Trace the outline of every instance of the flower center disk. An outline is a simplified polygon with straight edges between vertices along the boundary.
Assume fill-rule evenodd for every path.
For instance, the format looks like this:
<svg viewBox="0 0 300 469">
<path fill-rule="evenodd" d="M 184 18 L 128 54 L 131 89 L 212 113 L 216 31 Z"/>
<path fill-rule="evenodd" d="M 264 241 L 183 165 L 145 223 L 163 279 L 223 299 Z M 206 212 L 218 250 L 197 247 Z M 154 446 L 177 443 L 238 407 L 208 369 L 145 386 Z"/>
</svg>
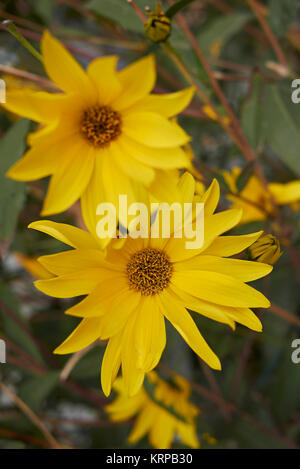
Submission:
<svg viewBox="0 0 300 469">
<path fill-rule="evenodd" d="M 148 296 L 157 294 L 163 291 L 168 285 L 172 276 L 173 271 L 173 267 L 167 255 L 162 251 L 152 248 L 146 248 L 133 254 L 130 259 L 127 265 L 127 274 L 130 286 L 132 288 L 144 295 Z"/>
<path fill-rule="evenodd" d="M 122 122 L 121 115 L 108 106 L 96 105 L 85 110 L 82 116 L 80 124 L 80 132 L 86 140 L 96 148 L 102 148 L 110 144 L 110 142 L 118 138 L 121 133 L 121 126 Z"/>
</svg>

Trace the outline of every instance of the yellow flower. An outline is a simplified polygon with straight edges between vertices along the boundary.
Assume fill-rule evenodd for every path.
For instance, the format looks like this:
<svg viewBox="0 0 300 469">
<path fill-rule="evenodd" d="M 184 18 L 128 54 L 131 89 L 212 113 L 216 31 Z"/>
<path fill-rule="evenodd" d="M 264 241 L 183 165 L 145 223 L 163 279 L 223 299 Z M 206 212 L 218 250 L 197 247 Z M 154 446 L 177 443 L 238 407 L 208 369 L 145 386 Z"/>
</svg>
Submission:
<svg viewBox="0 0 300 469">
<path fill-rule="evenodd" d="M 214 214 L 221 194 L 216 179 L 200 200 L 205 204 L 204 245 L 197 249 L 186 249 L 186 238 L 178 238 L 172 235 L 168 238 L 126 238 L 119 250 L 113 249 L 114 241 L 108 245 L 106 258 L 100 249 L 97 240 L 89 233 L 74 227 L 45 220 L 32 223 L 29 227 L 49 234 L 74 248 L 69 251 L 39 258 L 42 265 L 57 277 L 35 282 L 36 287 L 48 295 L 61 298 L 88 295 L 65 313 L 83 318 L 79 325 L 55 352 L 61 354 L 76 352 L 98 339 L 109 339 L 102 365 L 102 387 L 105 394 L 109 395 L 111 387 L 121 365 L 125 384 L 129 395 L 135 394 L 141 387 L 146 373 L 152 370 L 158 363 L 166 344 L 165 318 L 169 320 L 192 349 L 212 368 L 221 369 L 220 361 L 201 335 L 187 308 L 233 328 L 236 321 L 256 331 L 261 331 L 262 325 L 250 308 L 269 307 L 270 303 L 262 294 L 245 283 L 265 276 L 272 270 L 271 266 L 260 263 L 227 258 L 244 250 L 257 240 L 261 232 L 240 236 L 220 236 L 240 222 L 241 210 L 228 210 Z M 195 180 L 188 172 L 179 179 L 178 187 L 181 198 L 180 203 L 192 203 L 195 191 Z"/>
<path fill-rule="evenodd" d="M 206 432 L 202 434 L 202 438 L 207 444 L 211 445 L 215 445 L 217 442 L 216 438 L 215 438 L 208 433 Z"/>
<path fill-rule="evenodd" d="M 243 208 L 243 214 L 241 223 L 263 220 L 267 218 L 268 214 L 272 215 L 272 207 L 271 198 L 272 196 L 278 205 L 290 205 L 300 200 L 300 180 L 296 180 L 285 184 L 279 183 L 268 183 L 268 191 L 266 189 L 256 175 L 252 175 L 239 195 L 228 195 L 227 198 L 232 202 L 234 208 Z M 227 171 L 224 171 L 224 177 L 229 187 L 233 194 L 238 193 L 236 182 L 241 172 L 241 168 L 234 167 L 231 172 Z"/>
<path fill-rule="evenodd" d="M 209 117 L 213 120 L 216 121 L 218 121 L 219 120 L 217 115 L 213 109 L 210 106 L 206 105 L 202 107 L 202 111 Z M 230 119 L 227 117 L 222 117 L 223 122 L 225 125 L 229 125 L 230 123 Z"/>
<path fill-rule="evenodd" d="M 281 257 L 282 253 L 280 249 L 280 244 L 277 238 L 271 234 L 267 234 L 260 237 L 253 245 L 249 247 L 249 252 L 251 259 L 260 262 L 266 263 L 272 265 L 274 265 L 280 257 Z"/>
<path fill-rule="evenodd" d="M 8 92 L 5 108 L 40 123 L 44 126 L 30 135 L 28 141 L 31 148 L 8 172 L 8 176 L 17 180 L 33 180 L 52 175 L 42 214 L 47 215 L 58 213 L 65 210 L 82 196 L 84 205 L 96 193 L 98 198 L 97 202 L 111 202 L 118 207 L 118 194 L 128 194 L 131 203 L 137 200 L 137 184 L 142 184 L 148 187 L 155 179 L 157 169 L 164 170 L 190 167 L 190 161 L 181 147 L 191 139 L 176 122 L 172 122 L 169 118 L 179 113 L 189 104 L 194 92 L 192 88 L 165 95 L 150 94 L 156 79 L 154 57 L 151 55 L 144 57 L 120 71 L 116 70 L 118 56 L 105 56 L 92 61 L 85 72 L 81 67 L 60 43 L 46 31 L 42 39 L 41 47 L 45 69 L 51 79 L 64 93 L 55 93 L 23 91 Z"/>
<path fill-rule="evenodd" d="M 199 443 L 197 435 L 195 421 L 199 411 L 196 406 L 189 402 L 190 390 L 190 386 L 187 380 L 178 375 L 174 375 L 173 379 L 173 383 L 168 383 L 160 378 L 154 371 L 147 374 L 146 386 L 139 391 L 135 396 L 128 397 L 123 379 L 119 378 L 115 381 L 114 388 L 119 395 L 114 402 L 105 407 L 111 420 L 117 422 L 125 421 L 130 418 L 137 416 L 134 426 L 129 436 L 128 441 L 133 444 L 137 442 L 147 434 L 151 445 L 155 448 L 160 449 L 170 449 L 175 435 L 179 436 L 183 443 L 193 448 L 199 448 Z"/>
</svg>

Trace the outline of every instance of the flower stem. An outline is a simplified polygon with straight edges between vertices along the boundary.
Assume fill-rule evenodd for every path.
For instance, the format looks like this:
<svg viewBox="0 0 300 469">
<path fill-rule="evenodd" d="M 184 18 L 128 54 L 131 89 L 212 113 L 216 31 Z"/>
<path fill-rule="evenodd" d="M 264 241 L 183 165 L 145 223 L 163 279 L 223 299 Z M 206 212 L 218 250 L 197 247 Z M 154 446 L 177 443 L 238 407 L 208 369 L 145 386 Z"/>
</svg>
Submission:
<svg viewBox="0 0 300 469">
<path fill-rule="evenodd" d="M 6 20 L 1 23 L 29 52 L 42 63 L 43 63 L 42 57 L 40 53 L 28 42 L 22 34 L 17 28 L 11 20 Z"/>
<path fill-rule="evenodd" d="M 256 0 L 247 0 L 248 4 L 254 13 L 262 27 L 267 38 L 275 53 L 280 64 L 288 71 L 288 65 L 287 60 L 279 43 L 271 28 L 262 11 L 263 6 L 259 4 Z"/>
<path fill-rule="evenodd" d="M 205 55 L 199 45 L 197 40 L 188 25 L 182 14 L 178 14 L 177 19 L 179 24 L 182 28 L 189 40 L 200 62 L 203 67 L 218 98 L 226 111 L 232 125 L 232 128 L 228 126 L 225 126 L 225 130 L 231 135 L 234 141 L 242 151 L 248 163 L 253 162 L 253 166 L 257 176 L 259 178 L 266 190 L 270 195 L 270 200 L 272 204 L 274 212 L 279 217 L 279 212 L 277 204 L 269 190 L 267 181 L 262 170 L 262 169 L 256 160 L 256 156 L 252 149 L 243 132 L 241 126 L 221 88 Z"/>
<path fill-rule="evenodd" d="M 147 18 L 142 11 L 135 3 L 133 0 L 127 0 L 128 3 L 134 10 L 143 22 L 144 22 L 148 19 Z"/>
</svg>

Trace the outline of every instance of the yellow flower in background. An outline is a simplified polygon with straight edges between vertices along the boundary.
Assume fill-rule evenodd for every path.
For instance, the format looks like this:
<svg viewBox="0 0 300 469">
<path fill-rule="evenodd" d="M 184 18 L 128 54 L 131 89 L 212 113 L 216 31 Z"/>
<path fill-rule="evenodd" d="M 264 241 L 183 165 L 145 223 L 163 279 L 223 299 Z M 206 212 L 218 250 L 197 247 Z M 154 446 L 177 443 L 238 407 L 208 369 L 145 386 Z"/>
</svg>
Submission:
<svg viewBox="0 0 300 469">
<path fill-rule="evenodd" d="M 15 252 L 14 255 L 20 265 L 33 277 L 37 279 L 47 279 L 52 278 L 55 276 L 52 274 L 46 269 L 42 266 L 40 262 L 38 262 L 37 257 L 30 257 L 23 254 L 19 252 Z"/>
<path fill-rule="evenodd" d="M 243 214 L 241 223 L 263 220 L 267 218 L 270 213 L 272 216 L 272 206 L 270 194 L 278 205 L 291 205 L 291 208 L 295 208 L 294 204 L 300 200 L 300 180 L 297 180 L 286 183 L 268 183 L 268 191 L 266 189 L 256 175 L 252 175 L 241 192 L 235 196 L 238 192 L 236 185 L 236 181 L 241 173 L 241 168 L 234 167 L 231 172 L 227 171 L 224 171 L 224 177 L 229 187 L 233 193 L 226 196 L 232 202 L 234 208 L 243 208 Z"/>
<path fill-rule="evenodd" d="M 217 442 L 216 438 L 210 435 L 210 434 L 206 432 L 202 434 L 202 438 L 204 442 L 210 445 L 215 445 Z"/>
<path fill-rule="evenodd" d="M 30 135 L 28 141 L 30 148 L 27 152 L 8 172 L 8 176 L 17 180 L 33 180 L 52 175 L 42 211 L 43 216 L 63 212 L 79 198 L 90 199 L 96 190 L 99 202 L 111 202 L 118 208 L 118 194 L 127 194 L 130 202 L 137 201 L 138 184 L 149 186 L 155 179 L 157 170 L 169 170 L 177 168 L 189 168 L 190 162 L 182 147 L 191 139 L 178 124 L 169 118 L 179 113 L 189 104 L 194 92 L 192 88 L 165 95 L 150 94 L 156 79 L 154 56 L 150 55 L 139 60 L 118 72 L 116 68 L 118 56 L 105 56 L 92 61 L 85 72 L 59 41 L 46 31 L 43 36 L 41 46 L 44 66 L 49 77 L 63 93 L 36 92 L 28 90 L 7 92 L 7 101 L 4 107 L 8 110 L 42 124 L 41 128 Z"/>
<path fill-rule="evenodd" d="M 218 121 L 219 119 L 217 115 L 213 109 L 210 106 L 206 105 L 202 107 L 202 111 L 210 118 L 215 121 Z M 229 125 L 230 124 L 230 120 L 229 118 L 225 116 L 226 117 L 222 117 L 223 122 L 225 125 Z"/>
<path fill-rule="evenodd" d="M 145 388 L 141 388 L 139 392 L 134 396 L 128 397 L 123 379 L 119 378 L 114 382 L 114 389 L 119 395 L 114 402 L 106 406 L 106 410 L 111 420 L 117 422 L 125 421 L 137 415 L 132 431 L 129 436 L 128 441 L 133 444 L 136 443 L 147 434 L 151 445 L 155 448 L 160 449 L 169 449 L 176 435 L 185 444 L 193 448 L 199 448 L 196 425 L 196 417 L 200 413 L 196 406 L 189 402 L 190 390 L 190 386 L 187 380 L 178 375 L 174 375 L 172 384 L 163 380 L 154 372 L 150 372 L 147 376 L 146 384 Z"/>
<path fill-rule="evenodd" d="M 74 227 L 49 221 L 39 221 L 32 223 L 29 227 L 49 234 L 74 248 L 69 251 L 39 258 L 40 263 L 57 277 L 35 282 L 36 287 L 48 295 L 61 298 L 88 295 L 82 301 L 66 311 L 67 314 L 84 318 L 72 333 L 54 352 L 61 354 L 72 353 L 84 348 L 98 339 L 109 339 L 102 364 L 101 380 L 104 393 L 108 396 L 121 365 L 127 393 L 133 396 L 141 388 L 145 374 L 155 368 L 159 361 L 166 344 L 165 318 L 169 320 L 192 349 L 212 368 L 221 369 L 220 361 L 201 335 L 187 308 L 212 319 L 235 328 L 236 321 L 256 331 L 262 331 L 261 323 L 250 308 L 269 307 L 270 303 L 262 294 L 245 283 L 266 276 L 273 269 L 269 265 L 243 260 L 227 258 L 246 249 L 258 239 L 262 232 L 239 236 L 221 236 L 238 224 L 242 215 L 241 210 L 231 210 L 215 213 L 220 194 L 218 184 L 215 180 L 200 199 L 204 204 L 204 245 L 198 249 L 186 249 L 186 238 L 176 238 L 171 234 L 171 238 L 127 238 L 118 250 L 114 249 L 113 242 L 108 245 L 106 258 L 92 234 Z M 186 173 L 179 180 L 178 191 L 181 195 L 180 203 L 193 203 L 196 183 L 190 174 Z"/>
<path fill-rule="evenodd" d="M 249 247 L 249 254 L 251 259 L 259 262 L 268 263 L 266 264 L 274 265 L 281 256 L 282 254 L 279 241 L 276 237 L 270 234 L 262 235 L 253 245 Z"/>
</svg>

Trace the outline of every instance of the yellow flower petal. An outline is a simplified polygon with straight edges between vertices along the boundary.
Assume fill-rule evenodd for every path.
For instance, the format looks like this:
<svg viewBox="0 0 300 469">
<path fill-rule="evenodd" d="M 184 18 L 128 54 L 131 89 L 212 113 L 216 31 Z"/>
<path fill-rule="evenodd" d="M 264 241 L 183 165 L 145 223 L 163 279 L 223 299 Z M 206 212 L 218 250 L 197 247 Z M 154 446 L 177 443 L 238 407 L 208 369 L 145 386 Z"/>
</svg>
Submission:
<svg viewBox="0 0 300 469">
<path fill-rule="evenodd" d="M 192 203 L 193 201 L 195 189 L 195 181 L 193 177 L 190 173 L 186 172 L 180 177 L 178 184 L 178 189 L 181 195 L 181 202 L 182 204 L 187 203 Z"/>
<path fill-rule="evenodd" d="M 175 264 L 175 271 L 195 270 L 216 272 L 231 276 L 244 282 L 248 282 L 253 281 L 265 276 L 271 272 L 273 268 L 272 266 L 258 262 L 247 261 L 238 259 L 231 259 L 212 256 L 204 255 L 201 254 L 190 259 Z"/>
<path fill-rule="evenodd" d="M 121 363 L 122 334 L 117 334 L 109 340 L 108 344 L 105 351 L 102 363 L 101 372 L 101 382 L 103 393 L 108 397 L 111 391 L 112 384 L 118 373 Z"/>
<path fill-rule="evenodd" d="M 88 269 L 84 269 L 47 280 L 39 280 L 34 283 L 37 289 L 50 296 L 58 298 L 69 298 L 77 296 L 89 294 L 101 281 L 108 272 L 103 269 L 92 268 Z"/>
<path fill-rule="evenodd" d="M 94 167 L 95 150 L 91 147 L 90 148 L 78 141 L 76 146 L 71 146 L 69 157 L 66 162 L 62 162 L 61 167 L 57 169 L 51 178 L 47 194 L 43 206 L 42 215 L 46 216 L 62 212 L 75 203 L 81 195 L 89 183 Z"/>
<path fill-rule="evenodd" d="M 134 444 L 138 441 L 145 435 L 146 435 L 152 426 L 156 416 L 153 407 L 149 405 L 144 407 L 138 416 L 135 422 L 132 430 L 128 438 L 129 443 Z"/>
<path fill-rule="evenodd" d="M 151 91 L 154 86 L 156 78 L 155 63 L 154 55 L 149 55 L 137 61 L 136 61 L 125 68 L 118 73 L 118 79 L 120 80 L 122 87 L 122 92 L 113 104 L 114 109 L 119 110 L 123 110 L 131 106 L 151 92 Z"/>
<path fill-rule="evenodd" d="M 192 99 L 194 94 L 194 88 L 190 87 L 180 91 L 168 94 L 152 94 L 147 96 L 139 101 L 131 110 L 136 112 L 143 111 L 150 112 L 154 112 L 160 114 L 165 117 L 171 117 L 177 115 L 187 107 Z"/>
<path fill-rule="evenodd" d="M 204 301 L 189 294 L 172 285 L 171 288 L 174 294 L 179 297 L 185 306 L 187 308 L 202 315 L 218 322 L 226 324 L 230 326 L 234 331 L 235 327 L 235 324 L 233 320 L 228 317 L 228 312 L 232 312 L 233 308 L 230 308 L 223 305 L 219 305 L 206 301 Z"/>
<path fill-rule="evenodd" d="M 11 178 L 15 180 L 24 181 L 30 181 L 39 179 L 49 175 L 53 173 L 57 169 L 57 165 L 53 157 L 53 148 L 47 148 L 46 151 L 41 153 L 41 147 L 34 147 L 25 153 L 23 157 L 19 160 L 7 171 L 6 176 Z"/>
<path fill-rule="evenodd" d="M 68 93 L 75 93 L 79 95 L 84 92 L 89 97 L 93 96 L 94 91 L 91 83 L 88 77 L 80 65 L 60 42 L 51 35 L 49 31 L 45 31 L 41 43 L 41 49 L 43 57 L 43 61 L 47 74 L 59 88 Z"/>
<path fill-rule="evenodd" d="M 126 290 L 120 291 L 117 297 L 114 298 L 111 302 L 106 313 L 102 318 L 102 326 L 101 339 L 105 340 L 106 339 L 111 337 L 120 332 L 124 327 L 129 317 L 137 307 L 140 302 L 140 295 L 135 292 Z M 160 333 L 160 330 L 157 330 L 157 333 Z"/>
<path fill-rule="evenodd" d="M 87 245 L 92 248 L 97 248 L 98 246 L 91 234 L 83 230 L 73 226 L 61 223 L 54 222 L 49 220 L 43 220 L 31 223 L 28 227 L 29 228 L 37 230 L 47 234 L 72 247 L 85 249 Z"/>
<path fill-rule="evenodd" d="M 218 181 L 214 179 L 207 191 L 206 191 L 201 199 L 201 202 L 205 204 L 205 215 L 206 217 L 212 215 L 216 209 L 219 202 L 220 194 L 220 189 Z"/>
<path fill-rule="evenodd" d="M 41 264 L 48 270 L 54 274 L 58 275 L 62 275 L 70 273 L 77 270 L 82 270 L 86 268 L 100 268 L 104 266 L 104 253 L 99 250 L 93 249 L 77 249 L 46 256 L 43 256 L 38 259 Z"/>
<path fill-rule="evenodd" d="M 221 369 L 221 365 L 219 360 L 203 338 L 189 313 L 186 310 L 170 293 L 165 290 L 160 296 L 161 301 L 164 314 L 182 336 L 186 342 L 192 349 L 197 354 L 213 369 Z"/>
<path fill-rule="evenodd" d="M 136 202 L 136 200 L 133 189 L 133 184 L 129 177 L 120 171 L 116 164 L 114 163 L 112 154 L 109 150 L 103 159 L 102 164 L 102 172 L 103 184 L 105 196 L 105 201 L 112 203 L 116 209 L 117 215 L 119 215 L 119 220 L 124 226 L 126 223 L 127 213 L 122 212 L 124 211 L 119 211 L 119 194 L 127 195 L 127 202 L 128 208 L 132 203 Z"/>
<path fill-rule="evenodd" d="M 217 213 L 209 217 L 205 217 L 204 230 L 204 242 L 203 251 L 210 245 L 212 241 L 220 235 L 236 226 L 239 222 L 242 216 L 242 209 L 232 209 Z"/>
<path fill-rule="evenodd" d="M 92 61 L 89 65 L 87 71 L 88 74 L 96 86 L 99 94 L 99 100 L 102 105 L 108 105 L 118 96 L 122 88 L 116 69 L 118 58 L 118 56 L 107 56 L 98 58 Z"/>
<path fill-rule="evenodd" d="M 54 352 L 56 354 L 64 354 L 73 353 L 83 349 L 88 346 L 92 343 L 99 338 L 100 326 L 100 320 L 96 318 L 91 319 L 83 319 L 77 327 L 60 346 L 55 349 Z"/>
<path fill-rule="evenodd" d="M 157 416 L 154 421 L 152 428 L 150 430 L 149 439 L 153 447 L 159 449 L 169 449 L 171 446 L 175 431 L 174 419 L 167 413 L 159 412 Z"/>
<path fill-rule="evenodd" d="M 80 302 L 68 309 L 65 313 L 69 315 L 83 317 L 93 317 L 106 314 L 110 309 L 113 301 L 125 292 L 128 292 L 128 285 L 123 276 L 118 275 L 113 271 L 107 271 L 104 278 L 89 295 Z"/>
<path fill-rule="evenodd" d="M 195 425 L 188 425 L 181 423 L 177 425 L 177 430 L 180 437 L 183 442 L 184 443 L 190 447 L 196 449 L 200 448 L 200 444 L 198 440 L 197 433 L 197 429 Z"/>
<path fill-rule="evenodd" d="M 140 368 L 146 372 L 151 370 L 156 366 L 160 359 L 166 344 L 166 338 L 164 318 L 159 309 L 159 304 L 155 297 L 149 296 L 142 301 L 138 311 L 134 329 L 135 331 L 135 339 L 134 343 L 136 348 L 137 353 L 136 355 L 137 367 Z"/>
<path fill-rule="evenodd" d="M 246 284 L 232 277 L 217 272 L 201 271 L 192 271 L 175 272 L 172 278 L 172 282 L 176 287 L 180 288 L 186 292 L 201 299 L 222 305 L 234 307 L 259 307 L 268 308 L 270 303 L 263 294 Z"/>
<path fill-rule="evenodd" d="M 204 251 L 205 255 L 212 255 L 226 257 L 231 256 L 237 254 L 246 249 L 254 243 L 261 235 L 263 231 L 258 232 L 245 235 L 229 236 L 221 236 L 215 239 L 208 248 Z"/>
<path fill-rule="evenodd" d="M 32 120 L 37 122 L 48 123 L 57 119 L 61 104 L 65 98 L 63 94 L 53 94 L 41 91 L 21 90 L 17 91 L 7 92 L 6 101 L 3 105 L 4 108 L 18 115 Z"/>
<path fill-rule="evenodd" d="M 118 167 L 130 178 L 138 181 L 147 186 L 149 186 L 153 181 L 155 177 L 155 171 L 150 167 L 140 162 L 123 149 L 121 142 L 122 138 L 113 145 L 113 149 L 112 153 L 115 161 Z"/>
<path fill-rule="evenodd" d="M 163 202 L 167 203 L 172 204 L 174 200 L 182 200 L 178 188 L 178 175 L 176 171 L 176 174 L 160 170 L 156 171 L 156 176 L 154 181 L 151 185 L 149 189 L 151 201 L 154 199 L 154 202 Z M 157 241 L 161 241 L 158 238 Z"/>
<path fill-rule="evenodd" d="M 142 401 L 140 398 L 140 392 L 139 394 L 130 398 L 124 396 L 120 396 L 114 401 L 105 407 L 106 412 L 108 412 L 111 420 L 115 422 L 119 422 L 127 420 L 134 416 L 140 409 Z M 118 379 L 114 383 L 114 390 L 118 392 L 119 390 L 117 385 Z"/>
<path fill-rule="evenodd" d="M 150 146 L 143 145 L 135 140 L 125 136 L 122 136 L 119 141 L 123 150 L 137 160 L 146 165 L 156 168 L 166 169 L 187 168 L 191 165 L 188 156 L 181 148 L 172 146 L 172 148 L 160 148 L 159 151 L 157 149 Z"/>
<path fill-rule="evenodd" d="M 228 313 L 231 318 L 235 321 L 257 332 L 261 332 L 262 330 L 262 326 L 261 322 L 258 317 L 254 314 L 252 310 L 248 308 L 237 308 Z"/>
<path fill-rule="evenodd" d="M 186 238 L 170 238 L 165 245 L 165 249 L 172 262 L 179 262 L 193 257 L 205 251 L 215 238 L 216 238 L 221 234 L 235 226 L 241 218 L 242 211 L 233 209 L 222 212 L 220 212 L 209 217 L 205 217 L 204 224 L 204 245 L 198 249 L 186 249 Z"/>
<path fill-rule="evenodd" d="M 45 135 L 42 135 L 39 139 L 35 140 L 35 145 L 24 154 L 22 158 L 17 161 L 7 172 L 7 176 L 17 180 L 25 181 L 32 180 L 36 180 L 52 174 L 60 168 L 62 164 L 62 159 L 67 160 L 71 150 L 73 141 L 69 137 L 62 140 L 57 138 L 56 129 L 54 130 L 49 128 Z M 48 145 L 50 141 L 52 145 Z"/>
<path fill-rule="evenodd" d="M 97 235 L 96 231 L 99 218 L 96 213 L 96 209 L 98 204 L 105 201 L 105 196 L 103 184 L 102 173 L 103 160 L 100 156 L 100 158 L 95 158 L 95 163 L 94 170 L 91 177 L 90 181 L 83 193 L 81 197 L 81 208 L 82 214 L 85 224 L 90 232 L 93 236 L 100 247 L 104 249 L 111 240 L 110 236 L 106 239 L 100 239 Z M 113 236 L 114 228 L 110 235 Z"/>
<path fill-rule="evenodd" d="M 300 200 L 300 181 L 296 180 L 285 184 L 275 183 L 270 183 L 268 186 L 271 192 L 275 199 L 280 205 L 289 204 Z"/>
<path fill-rule="evenodd" d="M 130 397 L 131 396 L 135 395 L 140 389 L 143 383 L 145 374 L 143 370 L 137 368 L 136 363 L 137 359 L 136 350 L 134 346 L 133 347 L 134 341 L 134 327 L 136 319 L 136 313 L 131 315 L 123 332 L 124 336 L 123 341 L 121 354 L 122 364 L 122 373 L 124 381 L 124 385 L 127 393 Z"/>
<path fill-rule="evenodd" d="M 122 129 L 125 135 L 142 144 L 158 148 L 181 146 L 187 144 L 190 140 L 190 138 L 181 127 L 174 122 L 170 122 L 165 118 L 155 113 L 146 112 L 134 113 L 129 112 L 128 114 L 123 117 L 123 125 Z"/>
</svg>

